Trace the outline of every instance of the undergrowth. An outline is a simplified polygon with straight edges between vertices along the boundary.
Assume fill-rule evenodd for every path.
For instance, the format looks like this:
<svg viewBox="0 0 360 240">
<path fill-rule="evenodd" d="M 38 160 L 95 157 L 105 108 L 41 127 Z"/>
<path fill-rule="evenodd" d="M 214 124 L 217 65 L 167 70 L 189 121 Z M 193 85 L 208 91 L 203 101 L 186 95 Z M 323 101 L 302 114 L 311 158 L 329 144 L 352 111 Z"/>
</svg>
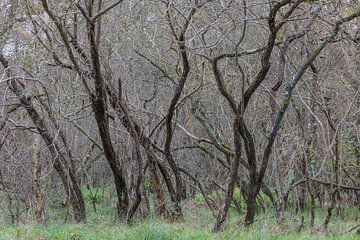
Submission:
<svg viewBox="0 0 360 240">
<path fill-rule="evenodd" d="M 21 224 L 11 225 L 4 220 L 0 224 L 0 240 L 114 240 L 229 240 L 270 240 L 274 239 L 285 240 L 295 240 L 342 239 L 351 240 L 360 239 L 360 235 L 355 232 L 345 233 L 359 222 L 359 208 L 346 208 L 342 218 L 334 216 L 331 220 L 327 231 L 322 228 L 322 223 L 326 213 L 325 209 L 316 209 L 315 228 L 309 228 L 309 212 L 294 214 L 287 212 L 282 222 L 277 221 L 273 212 L 259 213 L 253 226 L 247 227 L 243 226 L 244 212 L 240 216 L 233 208 L 220 233 L 212 233 L 212 226 L 214 222 L 214 217 L 208 209 L 201 203 L 201 199 L 197 198 L 184 204 L 184 220 L 180 222 L 172 222 L 162 219 L 151 217 L 135 219 L 131 227 L 120 222 L 114 213 L 115 204 L 110 202 L 101 202 L 106 198 L 104 194 L 99 194 L 96 203 L 97 213 L 95 213 L 87 192 L 84 190 L 87 202 L 87 223 L 75 224 L 68 219 L 72 217 L 64 215 L 67 211 L 58 207 L 49 208 L 49 220 L 46 226 L 37 225 L 29 218 Z M 302 217 L 304 217 L 303 225 L 299 233 Z"/>
</svg>

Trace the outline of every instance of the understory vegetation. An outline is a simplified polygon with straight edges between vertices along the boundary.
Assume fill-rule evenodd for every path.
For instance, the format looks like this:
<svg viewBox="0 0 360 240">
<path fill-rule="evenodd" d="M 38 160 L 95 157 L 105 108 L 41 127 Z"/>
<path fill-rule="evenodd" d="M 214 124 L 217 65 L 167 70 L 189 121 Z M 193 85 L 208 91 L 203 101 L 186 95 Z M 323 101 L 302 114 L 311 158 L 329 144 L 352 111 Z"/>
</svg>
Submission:
<svg viewBox="0 0 360 240">
<path fill-rule="evenodd" d="M 238 215 L 233 206 L 230 210 L 230 216 L 222 231 L 218 233 L 212 233 L 211 230 L 214 217 L 208 209 L 202 207 L 203 203 L 200 198 L 184 203 L 184 221 L 174 222 L 152 216 L 135 220 L 130 226 L 121 222 L 116 215 L 112 214 L 111 204 L 106 200 L 97 203 L 97 213 L 89 210 L 87 222 L 83 223 L 75 223 L 70 220 L 66 220 L 63 209 L 51 209 L 50 220 L 46 226 L 37 224 L 31 217 L 19 225 L 11 225 L 5 218 L 0 226 L 0 240 L 7 240 L 120 240 L 246 240 L 270 240 L 274 239 L 285 240 L 295 240 L 342 239 L 351 240 L 360 239 L 360 235 L 353 228 L 359 224 L 359 210 L 354 208 L 346 208 L 343 217 L 334 217 L 327 230 L 323 229 L 322 222 L 325 217 L 324 211 L 317 207 L 315 225 L 312 229 L 309 225 L 310 215 L 308 211 L 301 213 L 288 214 L 285 221 L 278 221 L 274 211 L 262 212 L 258 214 L 254 226 L 246 226 L 240 221 Z M 92 209 L 92 204 L 88 201 L 88 208 Z"/>
</svg>

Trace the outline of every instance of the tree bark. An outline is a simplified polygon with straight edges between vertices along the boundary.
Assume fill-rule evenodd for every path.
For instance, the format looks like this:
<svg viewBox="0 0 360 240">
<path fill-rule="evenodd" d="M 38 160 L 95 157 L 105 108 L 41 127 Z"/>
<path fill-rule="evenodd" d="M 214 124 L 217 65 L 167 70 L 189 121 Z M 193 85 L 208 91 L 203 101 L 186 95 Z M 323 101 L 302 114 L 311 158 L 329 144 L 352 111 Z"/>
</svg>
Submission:
<svg viewBox="0 0 360 240">
<path fill-rule="evenodd" d="M 34 133 L 34 145 L 32 161 L 32 166 L 33 184 L 35 196 L 35 210 L 34 208 L 36 222 L 40 224 L 45 224 L 46 222 L 45 208 L 44 195 L 42 190 L 41 177 L 42 166 L 41 162 L 40 147 L 40 140 L 38 135 Z"/>
</svg>

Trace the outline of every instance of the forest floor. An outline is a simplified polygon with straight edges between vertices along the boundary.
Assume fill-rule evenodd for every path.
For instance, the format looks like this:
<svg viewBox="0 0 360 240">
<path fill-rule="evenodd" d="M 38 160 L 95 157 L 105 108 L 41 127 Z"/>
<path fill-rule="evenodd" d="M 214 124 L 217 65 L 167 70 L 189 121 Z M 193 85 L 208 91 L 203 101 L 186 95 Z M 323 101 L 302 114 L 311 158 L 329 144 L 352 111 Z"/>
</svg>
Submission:
<svg viewBox="0 0 360 240">
<path fill-rule="evenodd" d="M 356 230 L 349 233 L 345 232 L 358 224 L 360 214 L 358 209 L 347 209 L 345 218 L 341 219 L 335 217 L 332 218 L 327 231 L 322 229 L 322 222 L 325 214 L 317 213 L 315 227 L 311 229 L 307 226 L 309 219 L 307 213 L 296 215 L 288 215 L 283 223 L 278 223 L 271 213 L 259 215 L 253 226 L 249 227 L 244 227 L 240 220 L 244 218 L 233 211 L 228 220 L 224 223 L 223 230 L 219 233 L 215 234 L 211 232 L 212 225 L 214 221 L 212 214 L 207 210 L 203 208 L 189 205 L 185 209 L 184 221 L 174 223 L 163 220 L 150 218 L 137 222 L 135 221 L 132 226 L 127 226 L 116 221 L 114 216 L 111 213 L 110 209 L 98 209 L 98 214 L 94 214 L 89 205 L 88 212 L 89 210 L 87 222 L 82 224 L 64 223 L 64 219 L 58 222 L 53 221 L 45 226 L 36 225 L 30 222 L 15 226 L 4 223 L 0 224 L 0 240 L 20 239 L 29 240 L 102 240 L 112 239 L 125 240 L 180 240 L 184 239 L 191 240 L 210 240 L 231 239 L 246 240 L 257 239 L 261 240 L 270 239 L 290 240 L 307 239 L 344 239 L 348 240 L 355 239 L 360 239 L 360 235 L 356 234 Z M 304 216 L 304 227 L 298 232 L 301 221 L 301 216 Z"/>
<path fill-rule="evenodd" d="M 211 232 L 214 221 L 214 217 L 200 196 L 184 203 L 183 209 L 184 213 L 184 220 L 180 222 L 171 222 L 164 219 L 149 217 L 142 219 L 135 219 L 131 226 L 121 223 L 115 213 L 115 202 L 105 196 L 110 195 L 105 191 L 99 195 L 97 204 L 95 204 L 97 213 L 93 210 L 88 189 L 83 189 L 87 210 L 87 223 L 76 224 L 68 220 L 72 218 L 67 213 L 71 209 L 65 209 L 61 205 L 63 194 L 53 195 L 52 202 L 48 204 L 47 209 L 48 223 L 44 226 L 35 224 L 33 218 L 34 214 L 30 212 L 22 215 L 22 224 L 13 225 L 9 224 L 8 219 L 2 207 L 0 218 L 0 240 L 128 240 L 271 240 L 275 239 L 284 240 L 299 240 L 338 239 L 351 240 L 360 239 L 360 235 L 356 233 L 356 229 L 349 234 L 348 230 L 360 224 L 360 208 L 344 208 L 342 219 L 336 216 L 335 210 L 326 232 L 322 227 L 327 209 L 316 208 L 315 226 L 310 229 L 309 224 L 310 220 L 308 211 L 297 214 L 286 212 L 284 221 L 278 222 L 273 211 L 258 213 L 254 224 L 250 227 L 245 227 L 243 223 L 244 219 L 244 212 L 240 216 L 233 208 L 224 224 L 221 232 L 215 234 Z M 299 233 L 302 217 L 304 220 Z"/>
</svg>

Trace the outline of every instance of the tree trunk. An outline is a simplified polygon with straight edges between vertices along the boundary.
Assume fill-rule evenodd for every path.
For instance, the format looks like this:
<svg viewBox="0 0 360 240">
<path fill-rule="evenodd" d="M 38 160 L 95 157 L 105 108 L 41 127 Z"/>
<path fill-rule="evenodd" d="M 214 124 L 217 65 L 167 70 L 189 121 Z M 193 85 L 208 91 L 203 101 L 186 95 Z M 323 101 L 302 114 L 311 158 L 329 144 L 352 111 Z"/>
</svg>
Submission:
<svg viewBox="0 0 360 240">
<path fill-rule="evenodd" d="M 256 195 L 253 188 L 249 188 L 249 191 L 246 203 L 247 207 L 247 209 L 245 219 L 245 225 L 249 225 L 253 224 L 255 216 L 256 208 Z"/>
<path fill-rule="evenodd" d="M 124 180 L 122 169 L 119 165 L 110 134 L 107 110 L 107 99 L 105 82 L 102 74 L 100 60 L 99 50 L 96 39 L 95 23 L 87 21 L 87 31 L 90 50 L 91 70 L 91 77 L 93 78 L 95 85 L 95 92 L 94 96 L 91 96 L 92 106 L 102 143 L 106 158 L 112 171 L 118 199 L 117 209 L 120 216 L 126 216 L 128 209 L 129 202 L 128 195 L 128 191 L 125 179 Z M 91 6 L 89 9 L 89 16 L 93 15 Z"/>
<path fill-rule="evenodd" d="M 234 141 L 235 151 L 235 157 L 231 168 L 231 172 L 228 186 L 223 206 L 220 209 L 216 220 L 213 228 L 213 232 L 218 232 L 220 229 L 221 225 L 225 220 L 227 216 L 230 205 L 233 198 L 233 194 L 236 183 L 237 178 L 237 174 L 241 159 L 241 150 L 242 152 L 241 146 L 240 123 L 242 119 L 242 117 L 240 113 L 239 112 L 235 118 L 233 128 Z"/>
<path fill-rule="evenodd" d="M 152 156 L 148 154 L 149 168 L 151 176 L 151 178 L 152 188 L 155 194 L 156 201 L 155 202 L 155 209 L 156 215 L 157 217 L 161 216 L 168 217 L 168 210 L 166 209 L 165 196 L 164 191 L 163 191 L 160 179 L 156 162 L 152 159 Z"/>
<path fill-rule="evenodd" d="M 32 163 L 32 169 L 35 197 L 35 210 L 34 208 L 36 222 L 40 224 L 45 224 L 46 222 L 45 209 L 44 196 L 42 191 L 41 178 L 41 172 L 42 168 L 40 152 L 40 140 L 38 135 L 34 133 L 34 145 Z"/>
<path fill-rule="evenodd" d="M 134 154 L 133 159 L 135 159 L 134 175 L 136 176 L 136 179 L 134 183 L 132 191 L 134 192 L 134 199 L 127 213 L 125 221 L 129 224 L 131 221 L 136 211 L 140 204 L 142 199 L 140 185 L 141 187 L 142 177 L 142 170 L 143 172 L 142 165 L 142 159 L 140 149 L 140 145 L 138 141 L 137 140 L 139 139 L 135 139 L 134 144 Z"/>
</svg>

